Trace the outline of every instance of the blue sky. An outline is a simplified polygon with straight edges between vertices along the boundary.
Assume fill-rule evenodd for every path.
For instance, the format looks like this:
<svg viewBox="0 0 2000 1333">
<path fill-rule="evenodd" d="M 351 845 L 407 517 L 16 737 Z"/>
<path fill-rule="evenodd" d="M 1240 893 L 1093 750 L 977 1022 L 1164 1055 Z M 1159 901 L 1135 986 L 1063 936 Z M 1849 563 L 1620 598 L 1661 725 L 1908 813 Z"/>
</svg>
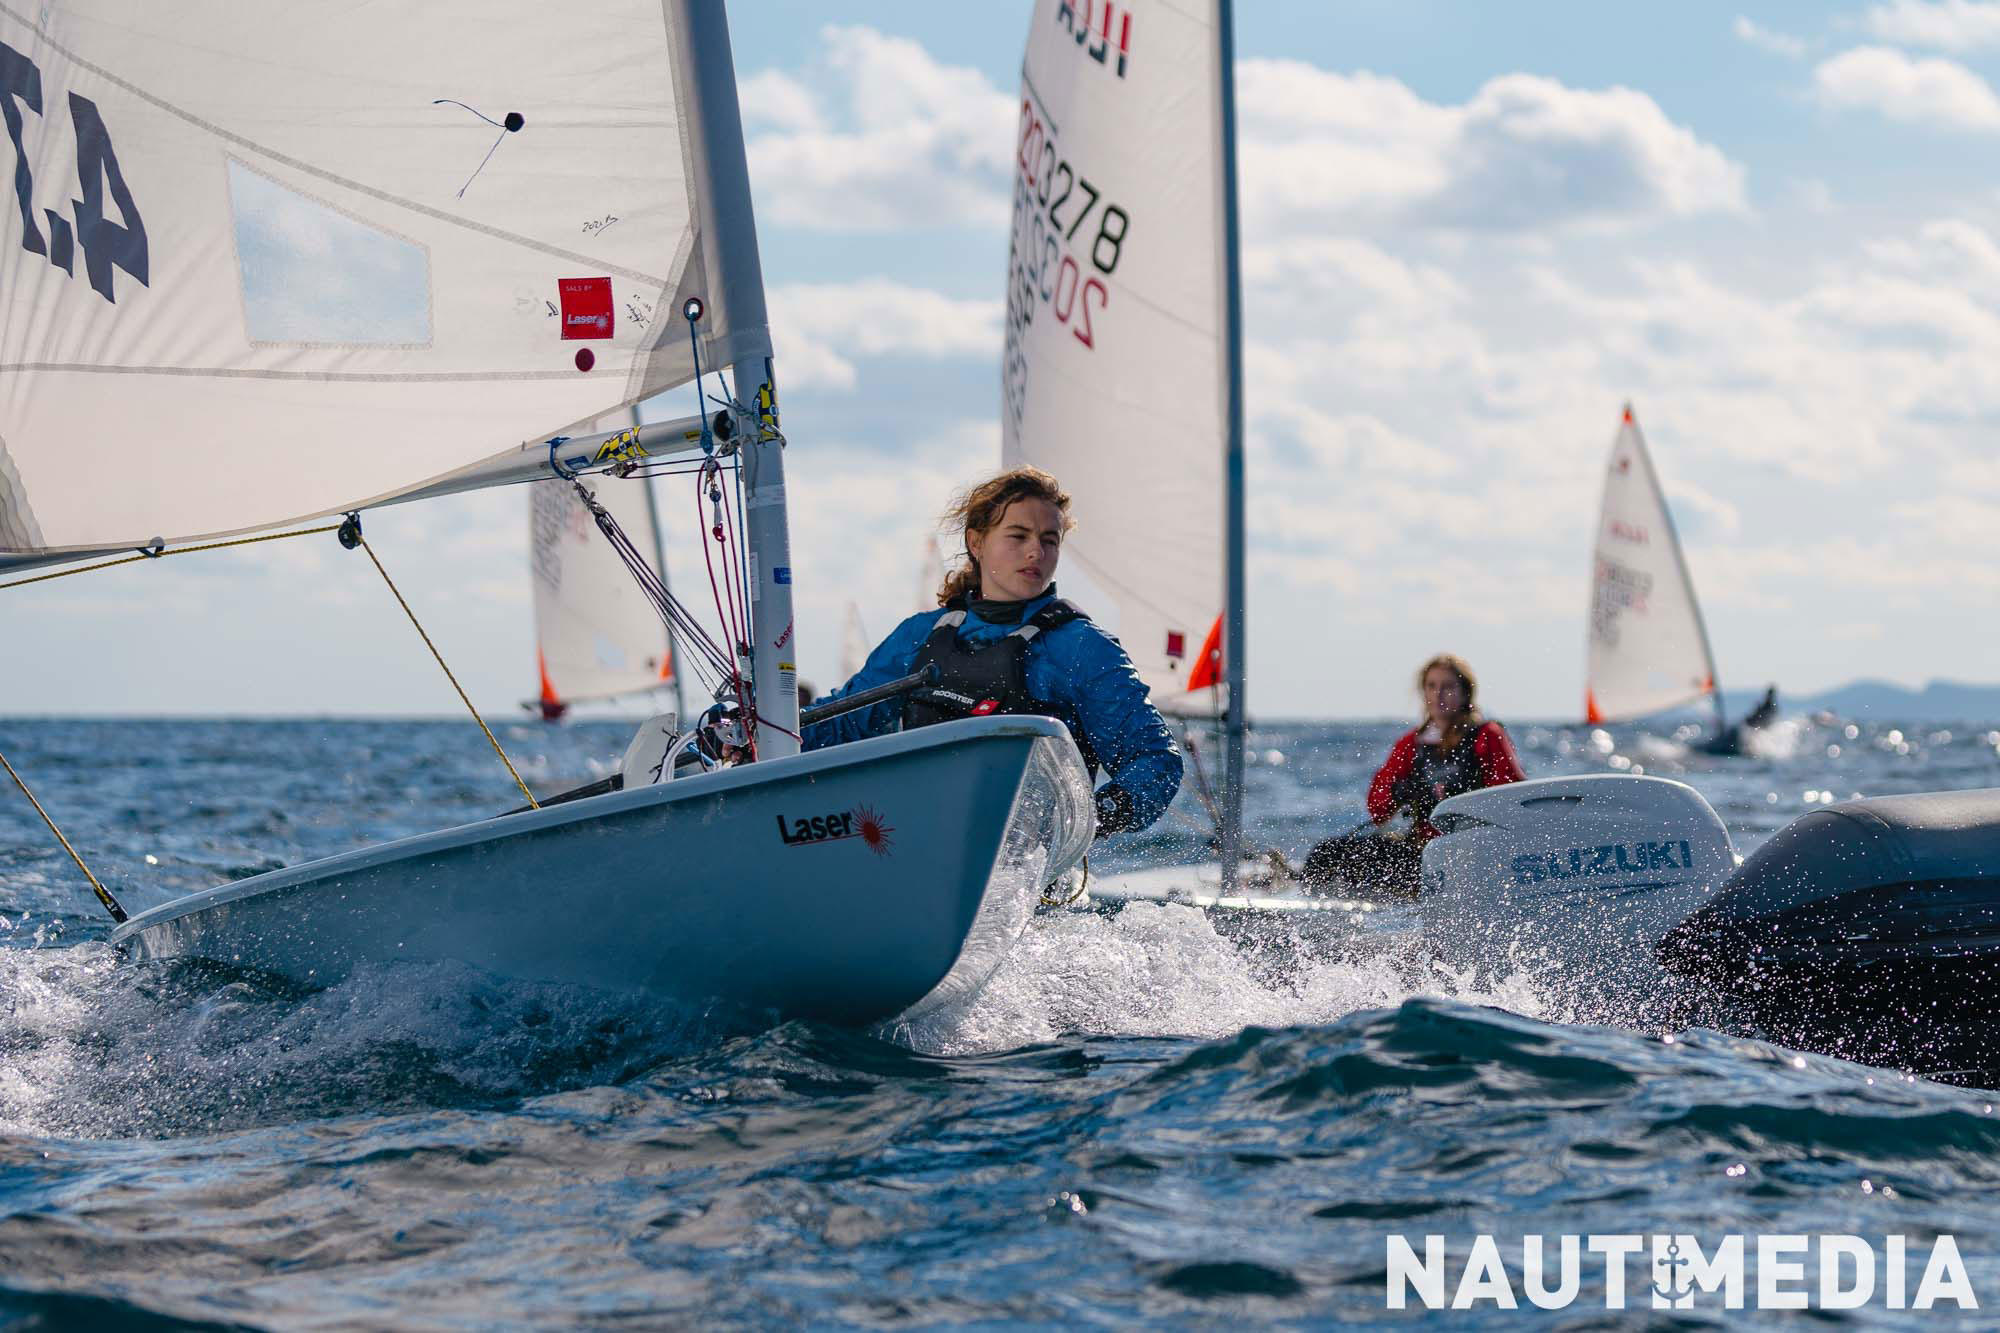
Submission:
<svg viewBox="0 0 2000 1333">
<path fill-rule="evenodd" d="M 1252 710 L 1265 715 L 1392 716 L 1414 709 L 1410 672 L 1440 648 L 1470 657 L 1496 716 L 1566 717 L 1580 710 L 1587 568 L 1600 468 L 1629 397 L 1665 476 L 1727 685 L 1817 690 L 1855 676 L 1995 678 L 2000 516 L 2000 178 L 2000 1 L 1900 0 L 1839 6 L 1245 2 L 1238 10 L 1249 353 Z M 997 388 L 1009 135 L 1028 5 L 757 1 L 731 15 L 791 447 L 802 670 L 830 682 L 848 600 L 878 636 L 913 607 L 919 542 L 950 490 L 998 461 Z M 444 712 L 455 702 L 379 585 L 339 552 L 280 543 L 248 559 L 202 557 L 15 592 L 1 678 L 14 710 L 43 712 Z M 523 504 L 507 492 L 380 512 L 370 534 L 477 700 L 504 709 L 533 685 Z"/>
</svg>

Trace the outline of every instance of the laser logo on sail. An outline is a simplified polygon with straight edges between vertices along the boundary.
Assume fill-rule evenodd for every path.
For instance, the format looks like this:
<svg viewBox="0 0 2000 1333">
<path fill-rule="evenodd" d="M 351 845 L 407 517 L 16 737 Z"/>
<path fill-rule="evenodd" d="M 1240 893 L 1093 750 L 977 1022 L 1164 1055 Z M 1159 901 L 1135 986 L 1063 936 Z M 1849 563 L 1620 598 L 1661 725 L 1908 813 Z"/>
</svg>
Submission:
<svg viewBox="0 0 2000 1333">
<path fill-rule="evenodd" d="M 560 325 L 562 340 L 613 338 L 614 320 L 612 286 L 610 277 L 564 278 L 558 280 L 561 314 Z"/>
</svg>

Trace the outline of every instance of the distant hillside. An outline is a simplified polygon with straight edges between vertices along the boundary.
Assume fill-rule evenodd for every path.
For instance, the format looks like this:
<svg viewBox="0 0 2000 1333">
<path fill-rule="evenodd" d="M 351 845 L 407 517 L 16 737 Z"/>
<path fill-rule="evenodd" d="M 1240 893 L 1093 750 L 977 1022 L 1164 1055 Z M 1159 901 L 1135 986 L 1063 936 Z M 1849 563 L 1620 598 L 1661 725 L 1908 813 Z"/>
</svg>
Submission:
<svg viewBox="0 0 2000 1333">
<path fill-rule="evenodd" d="M 1781 690 L 1781 702 L 1784 713 L 1812 712 L 1824 709 L 1849 718 L 1890 722 L 1964 722 L 2000 725 L 2000 684 L 1977 684 L 1935 680 L 1918 690 L 1884 681 L 1860 680 L 1814 695 L 1787 695 Z M 1761 692 L 1730 691 L 1726 708 L 1732 719 L 1753 707 Z"/>
</svg>

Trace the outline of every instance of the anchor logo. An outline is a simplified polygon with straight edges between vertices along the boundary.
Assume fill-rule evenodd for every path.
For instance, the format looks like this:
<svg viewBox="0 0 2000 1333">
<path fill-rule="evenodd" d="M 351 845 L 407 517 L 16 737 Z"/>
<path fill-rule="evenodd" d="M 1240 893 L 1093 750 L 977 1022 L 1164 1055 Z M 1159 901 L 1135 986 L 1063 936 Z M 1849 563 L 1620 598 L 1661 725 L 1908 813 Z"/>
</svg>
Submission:
<svg viewBox="0 0 2000 1333">
<path fill-rule="evenodd" d="M 1656 1254 L 1654 1265 L 1655 1276 L 1653 1283 L 1654 1303 L 1656 1308 L 1692 1305 L 1691 1281 L 1685 1280 L 1683 1270 L 1692 1265 L 1693 1260 L 1683 1255 L 1676 1237 L 1670 1239 L 1664 1255 Z M 1664 1286 L 1661 1279 L 1663 1272 L 1665 1277 Z"/>
</svg>

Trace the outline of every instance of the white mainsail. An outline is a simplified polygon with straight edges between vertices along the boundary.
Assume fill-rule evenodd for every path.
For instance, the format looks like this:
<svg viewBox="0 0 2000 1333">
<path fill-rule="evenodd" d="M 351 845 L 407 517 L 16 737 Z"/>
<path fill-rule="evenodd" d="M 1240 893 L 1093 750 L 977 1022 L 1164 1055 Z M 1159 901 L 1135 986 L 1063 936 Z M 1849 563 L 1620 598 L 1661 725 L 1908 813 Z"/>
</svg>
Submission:
<svg viewBox="0 0 2000 1333">
<path fill-rule="evenodd" d="M 541 484 L 530 488 L 530 565 L 535 609 L 539 701 L 545 717 L 558 715 L 569 705 L 642 693 L 671 683 L 674 669 L 667 634 L 654 604 L 640 589 L 571 487 Z M 606 479 L 591 486 L 598 503 L 609 512 L 641 553 L 649 554 L 660 549 L 653 510 L 645 490 L 650 481 Z"/>
<path fill-rule="evenodd" d="M 1225 186 L 1222 6 L 1216 4 L 1078 3 L 1038 0 L 1026 47 L 1017 135 L 1002 412 L 1004 463 L 1040 466 L 1056 475 L 1074 498 L 1079 524 L 1064 546 L 1060 584 L 1121 640 L 1162 708 L 1207 712 L 1219 701 L 1221 620 L 1225 603 L 1225 455 L 1229 436 L 1228 263 Z"/>
<path fill-rule="evenodd" d="M 1715 666 L 1692 583 L 1656 472 L 1629 404 L 1609 458 L 1593 557 L 1585 700 L 1586 719 L 1593 724 L 1642 716 L 1684 704 L 1715 692 Z"/>
<path fill-rule="evenodd" d="M 704 366 L 746 365 L 745 397 L 761 381 L 770 345 L 727 38 L 719 8 L 692 0 L 606 0 L 579 8 L 526 0 L 402 7 L 387 34 L 332 0 L 246 6 L 223 0 L 54 0 L 0 10 L 0 86 L 19 201 L 0 206 L 0 567 L 256 529 L 427 490 L 628 404 L 689 380 L 694 370 L 683 299 L 699 295 Z"/>
</svg>

